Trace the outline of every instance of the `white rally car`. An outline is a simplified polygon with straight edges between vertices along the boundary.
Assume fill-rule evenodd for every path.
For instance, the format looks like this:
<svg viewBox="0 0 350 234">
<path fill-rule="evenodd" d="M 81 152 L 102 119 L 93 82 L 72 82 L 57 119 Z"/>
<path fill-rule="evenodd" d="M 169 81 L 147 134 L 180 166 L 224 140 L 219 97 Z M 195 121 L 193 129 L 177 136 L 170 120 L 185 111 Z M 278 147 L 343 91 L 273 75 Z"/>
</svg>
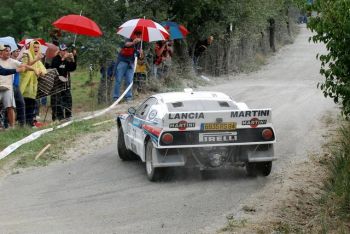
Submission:
<svg viewBox="0 0 350 234">
<path fill-rule="evenodd" d="M 245 166 L 248 175 L 255 176 L 259 174 L 266 176 L 270 174 L 273 160 L 275 160 L 273 145 L 276 141 L 275 134 L 271 121 L 271 109 L 249 109 L 246 104 L 233 101 L 230 97 L 223 93 L 217 92 L 196 92 L 186 88 L 184 92 L 175 92 L 156 94 L 149 97 L 138 108 L 130 107 L 127 114 L 122 114 L 117 117 L 118 133 L 118 155 L 123 160 L 134 160 L 140 158 L 146 165 L 146 172 L 150 181 L 161 179 L 167 167 L 190 166 L 196 166 L 202 169 L 213 168 L 223 166 Z"/>
</svg>

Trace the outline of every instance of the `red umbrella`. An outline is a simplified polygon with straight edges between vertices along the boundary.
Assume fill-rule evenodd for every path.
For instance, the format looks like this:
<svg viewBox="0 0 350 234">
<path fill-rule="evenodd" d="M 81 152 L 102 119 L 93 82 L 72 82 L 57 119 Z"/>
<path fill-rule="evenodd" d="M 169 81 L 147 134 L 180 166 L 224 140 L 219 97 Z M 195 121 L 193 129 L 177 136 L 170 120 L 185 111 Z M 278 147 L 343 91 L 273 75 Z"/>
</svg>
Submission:
<svg viewBox="0 0 350 234">
<path fill-rule="evenodd" d="M 68 15 L 62 17 L 51 24 L 62 30 L 68 31 L 77 34 L 90 36 L 94 37 L 98 37 L 102 35 L 102 33 L 100 29 L 96 23 L 92 20 L 84 16 L 78 15 Z"/>
<path fill-rule="evenodd" d="M 123 24 L 118 28 L 117 33 L 127 38 L 135 39 L 135 35 L 134 32 L 139 31 L 142 33 L 142 41 L 151 42 L 151 41 L 155 41 L 168 40 L 170 36 L 166 29 L 164 27 L 157 23 L 151 20 L 147 19 L 133 19 L 128 21 Z"/>
</svg>

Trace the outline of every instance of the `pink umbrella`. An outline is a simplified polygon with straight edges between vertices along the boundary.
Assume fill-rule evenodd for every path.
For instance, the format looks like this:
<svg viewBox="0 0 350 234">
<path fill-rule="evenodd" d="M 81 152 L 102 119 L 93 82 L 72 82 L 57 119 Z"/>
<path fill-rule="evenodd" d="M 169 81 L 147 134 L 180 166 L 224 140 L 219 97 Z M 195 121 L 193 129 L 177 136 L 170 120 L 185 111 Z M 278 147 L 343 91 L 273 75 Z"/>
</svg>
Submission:
<svg viewBox="0 0 350 234">
<path fill-rule="evenodd" d="M 32 39 L 24 39 L 19 42 L 18 41 L 18 45 L 22 46 L 26 45 L 32 41 L 34 40 L 38 41 L 41 45 L 45 46 L 46 45 L 46 41 L 43 39 L 39 38 L 36 38 Z"/>
<path fill-rule="evenodd" d="M 40 38 L 35 38 L 33 39 L 24 39 L 19 42 L 18 41 L 18 45 L 20 45 L 20 46 L 28 49 L 29 43 L 34 40 L 39 42 L 40 44 L 40 49 L 42 53 L 46 53 L 46 51 L 48 47 L 46 45 L 46 41 L 44 39 Z"/>
<path fill-rule="evenodd" d="M 52 58 L 56 56 L 59 50 L 59 48 L 55 45 L 51 43 L 46 43 L 47 48 L 45 54 L 46 57 L 48 58 Z"/>
<path fill-rule="evenodd" d="M 124 36 L 124 37 L 134 39 L 135 37 L 134 32 L 139 31 L 142 33 L 142 41 L 150 42 L 155 41 L 167 40 L 171 37 L 167 31 L 164 27 L 157 23 L 151 20 L 147 19 L 133 19 L 126 22 L 119 27 L 117 31 L 117 34 Z"/>
</svg>

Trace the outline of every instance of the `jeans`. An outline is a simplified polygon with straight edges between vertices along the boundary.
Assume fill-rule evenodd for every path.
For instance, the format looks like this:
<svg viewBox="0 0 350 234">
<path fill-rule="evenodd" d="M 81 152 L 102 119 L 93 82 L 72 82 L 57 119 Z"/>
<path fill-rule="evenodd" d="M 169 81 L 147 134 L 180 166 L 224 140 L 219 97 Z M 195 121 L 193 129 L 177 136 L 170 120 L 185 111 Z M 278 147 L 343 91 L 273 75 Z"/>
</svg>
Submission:
<svg viewBox="0 0 350 234">
<path fill-rule="evenodd" d="M 17 120 L 19 124 L 19 125 L 23 126 L 25 123 L 25 104 L 24 99 L 20 91 L 19 87 L 15 87 L 15 85 L 13 88 L 15 101 L 16 105 L 16 108 Z"/>
<path fill-rule="evenodd" d="M 116 76 L 114 90 L 113 99 L 116 99 L 120 97 L 120 90 L 121 82 L 124 77 L 125 80 L 125 84 L 126 88 L 132 83 L 134 74 L 134 63 L 130 64 L 126 62 L 122 61 L 120 61 L 117 66 L 116 69 Z M 131 99 L 132 97 L 132 87 L 127 93 L 125 96 L 126 99 Z"/>
</svg>

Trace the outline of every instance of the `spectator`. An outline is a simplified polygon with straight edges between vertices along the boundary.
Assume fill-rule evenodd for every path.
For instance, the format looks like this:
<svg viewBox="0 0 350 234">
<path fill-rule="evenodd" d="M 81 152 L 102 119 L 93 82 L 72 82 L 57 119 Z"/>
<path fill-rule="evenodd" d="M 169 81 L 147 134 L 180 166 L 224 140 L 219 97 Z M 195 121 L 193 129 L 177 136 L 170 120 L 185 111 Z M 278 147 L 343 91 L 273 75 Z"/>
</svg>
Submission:
<svg viewBox="0 0 350 234">
<path fill-rule="evenodd" d="M 207 39 L 200 41 L 199 41 L 196 43 L 194 52 L 193 57 L 194 68 L 196 69 L 198 65 L 199 59 L 199 58 L 207 49 L 212 43 L 214 39 L 214 37 L 213 36 L 209 36 Z"/>
<path fill-rule="evenodd" d="M 107 103 L 109 103 L 111 99 L 111 95 L 113 87 L 113 82 L 115 67 L 115 60 L 114 62 L 113 60 L 108 63 L 108 65 L 107 69 L 105 65 L 101 65 L 100 70 L 101 78 L 98 91 L 98 104 Z"/>
<path fill-rule="evenodd" d="M 60 44 L 59 47 L 59 53 L 54 57 L 52 61 L 51 68 L 56 68 L 59 74 L 61 80 L 68 80 L 69 84 L 68 87 L 70 87 L 70 72 L 75 71 L 77 66 L 76 60 L 77 60 L 76 52 L 72 53 L 68 53 L 66 44 Z M 51 96 L 52 117 L 52 121 L 59 120 L 59 121 L 64 119 L 69 120 L 72 116 L 72 97 L 70 88 L 62 91 L 58 93 Z"/>
<path fill-rule="evenodd" d="M 127 39 L 123 45 L 118 55 L 116 69 L 115 78 L 116 76 L 113 98 L 115 100 L 119 99 L 120 94 L 120 90 L 121 82 L 124 77 L 125 81 L 125 86 L 127 87 L 133 82 L 134 70 L 134 65 L 135 57 L 140 55 L 142 52 L 140 46 L 142 32 L 138 31 L 134 32 L 135 39 L 131 40 L 132 39 Z M 127 102 L 132 100 L 132 89 L 130 89 L 125 96 Z"/>
<path fill-rule="evenodd" d="M 4 100 L 5 102 L 4 107 L 6 108 L 7 116 L 7 120 L 12 128 L 15 124 L 15 113 L 14 109 L 16 105 L 14 97 L 14 92 L 12 84 L 13 79 L 13 75 L 8 75 L 4 77 L 2 77 L 2 85 L 1 90 L 4 90 L 4 96 L 5 96 Z M 11 47 L 7 45 L 6 45 L 2 48 L 4 48 L 1 53 L 0 64 L 2 67 L 10 69 L 15 69 L 17 68 L 22 64 L 16 60 L 11 59 L 10 56 L 11 51 Z"/>
<path fill-rule="evenodd" d="M 15 113 L 14 111 L 15 103 L 13 91 L 13 79 L 12 75 L 17 72 L 21 72 L 25 71 L 26 67 L 16 63 L 9 58 L 10 52 L 10 48 L 0 44 L 0 76 L 1 74 L 0 81 L 0 100 L 2 103 L 4 109 L 5 107 L 7 114 L 7 119 L 11 127 L 15 127 Z"/>
<path fill-rule="evenodd" d="M 43 56 L 40 50 L 40 42 L 34 40 L 29 43 L 29 48 L 23 54 L 22 63 L 30 65 L 37 71 L 35 72 L 31 71 L 27 71 L 21 74 L 20 85 L 20 89 L 22 94 L 24 98 L 25 106 L 26 124 L 31 126 L 35 126 L 34 117 L 35 119 L 35 109 L 38 84 L 38 76 L 44 76 L 47 72 L 45 67 L 41 61 Z"/>
<path fill-rule="evenodd" d="M 155 50 L 155 55 L 154 66 L 154 76 L 159 79 L 162 78 L 166 77 L 168 73 L 171 66 L 173 51 L 172 47 L 173 43 L 173 41 L 159 41 L 156 43 Z"/>
<path fill-rule="evenodd" d="M 20 72 L 19 74 L 18 72 L 14 74 L 13 79 L 13 87 L 14 95 L 16 106 L 16 112 L 17 120 L 20 126 L 24 126 L 25 122 L 25 104 L 24 99 L 20 91 L 19 85 L 20 81 Z M 11 55 L 11 59 L 16 60 L 17 60 L 20 51 L 18 48 L 12 52 Z"/>
<path fill-rule="evenodd" d="M 137 61 L 137 63 L 134 76 L 134 80 L 138 92 L 141 92 L 145 82 L 146 82 L 147 76 L 148 67 L 146 61 L 144 54 L 142 54 Z"/>
</svg>

